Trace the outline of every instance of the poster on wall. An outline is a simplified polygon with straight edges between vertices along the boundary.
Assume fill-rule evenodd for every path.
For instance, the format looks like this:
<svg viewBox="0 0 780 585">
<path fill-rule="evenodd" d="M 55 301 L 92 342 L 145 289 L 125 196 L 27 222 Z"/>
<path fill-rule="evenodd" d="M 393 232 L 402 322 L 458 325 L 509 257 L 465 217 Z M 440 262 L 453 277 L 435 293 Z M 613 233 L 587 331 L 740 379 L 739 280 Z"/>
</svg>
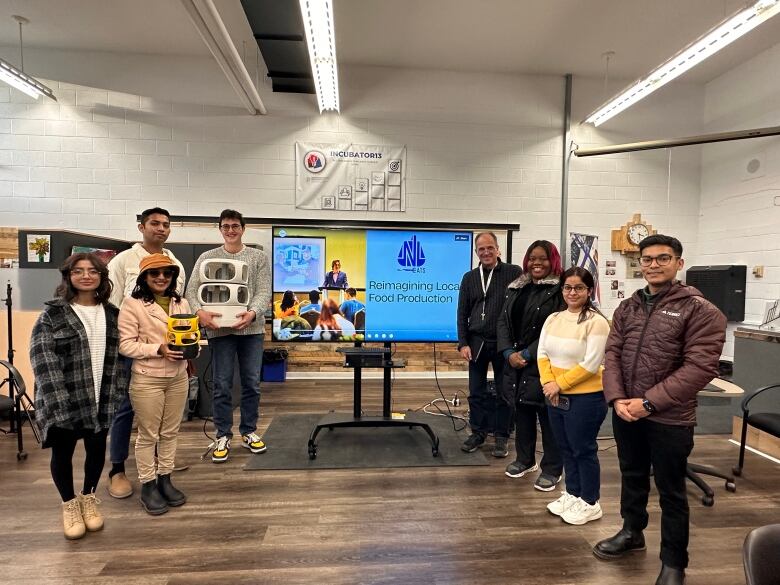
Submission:
<svg viewBox="0 0 780 585">
<path fill-rule="evenodd" d="M 296 170 L 296 209 L 326 209 L 346 211 L 404 212 L 406 207 L 406 146 L 385 146 L 296 142 L 295 148 Z"/>
<path fill-rule="evenodd" d="M 100 248 L 88 246 L 72 246 L 71 254 L 82 253 L 92 253 L 98 256 L 104 263 L 108 264 L 113 257 L 117 255 L 117 250 Z"/>
<path fill-rule="evenodd" d="M 27 234 L 28 262 L 35 263 L 46 263 L 50 262 L 51 244 L 51 235 L 47 234 Z"/>
<path fill-rule="evenodd" d="M 594 304 L 598 306 L 601 300 L 600 291 L 598 265 L 598 236 L 578 233 L 570 232 L 570 243 L 571 265 L 584 268 L 590 272 L 594 279 L 594 287 L 591 294 L 591 298 Z"/>
</svg>

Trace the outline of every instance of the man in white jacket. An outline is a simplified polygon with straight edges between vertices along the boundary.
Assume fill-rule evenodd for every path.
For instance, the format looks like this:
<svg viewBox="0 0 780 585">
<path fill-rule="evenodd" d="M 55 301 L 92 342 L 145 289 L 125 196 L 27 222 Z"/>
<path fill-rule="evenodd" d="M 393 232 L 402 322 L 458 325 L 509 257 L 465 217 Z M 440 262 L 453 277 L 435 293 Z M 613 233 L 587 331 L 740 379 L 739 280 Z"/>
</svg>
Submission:
<svg viewBox="0 0 780 585">
<path fill-rule="evenodd" d="M 156 207 L 142 212 L 138 229 L 142 236 L 142 242 L 133 244 L 131 248 L 118 254 L 108 263 L 109 277 L 112 284 L 112 291 L 109 299 L 116 307 L 120 307 L 125 298 L 129 296 L 135 287 L 140 270 L 139 266 L 142 259 L 152 254 L 159 253 L 168 256 L 179 268 L 176 290 L 183 296 L 185 281 L 184 267 L 171 251 L 163 247 L 170 234 L 170 215 L 167 210 Z M 134 413 L 128 395 L 115 414 L 110 430 L 110 439 L 109 448 L 112 467 L 109 473 L 108 493 L 116 498 L 126 498 L 132 495 L 133 487 L 125 473 L 125 462 L 129 455 L 129 449 Z"/>
</svg>

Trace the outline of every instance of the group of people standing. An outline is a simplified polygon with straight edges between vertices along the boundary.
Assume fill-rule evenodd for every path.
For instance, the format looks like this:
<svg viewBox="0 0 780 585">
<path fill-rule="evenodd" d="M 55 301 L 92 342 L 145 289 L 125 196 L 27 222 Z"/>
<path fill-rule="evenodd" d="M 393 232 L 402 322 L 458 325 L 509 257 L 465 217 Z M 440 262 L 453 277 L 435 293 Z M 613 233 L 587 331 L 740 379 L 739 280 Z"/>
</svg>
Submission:
<svg viewBox="0 0 780 585">
<path fill-rule="evenodd" d="M 220 464 L 229 458 L 233 422 L 232 387 L 235 361 L 238 357 L 241 386 L 241 444 L 255 454 L 267 449 L 257 432 L 263 340 L 264 311 L 270 300 L 270 272 L 265 254 L 241 243 L 246 224 L 238 211 L 224 210 L 219 219 L 224 245 L 200 255 L 185 293 L 183 266 L 164 245 L 170 234 L 170 214 L 161 207 L 143 211 L 139 226 L 143 241 L 114 257 L 107 266 L 95 253 L 72 254 L 61 267 L 62 281 L 34 326 L 30 354 L 35 380 L 36 419 L 42 430 L 43 446 L 51 448 L 51 474 L 62 499 L 64 536 L 73 540 L 104 527 L 95 492 L 105 463 L 107 439 L 110 431 L 109 495 L 119 499 L 130 497 L 135 489 L 124 472 L 134 417 L 138 423 L 135 455 L 141 489 L 140 503 L 149 514 L 158 515 L 186 503 L 186 495 L 172 484 L 178 433 L 188 393 L 187 361 L 167 344 L 167 327 L 169 316 L 195 313 L 207 333 L 212 354 L 214 423 L 217 431 L 211 460 Z M 200 262 L 215 258 L 238 260 L 248 263 L 249 307 L 228 327 L 214 321 L 221 315 L 203 309 L 198 298 Z M 79 494 L 74 491 L 72 458 L 79 440 L 83 441 L 86 454 L 83 486 Z"/>
<path fill-rule="evenodd" d="M 611 405 L 613 409 L 612 424 L 622 478 L 621 499 L 622 530 L 594 546 L 593 555 L 608 561 L 645 548 L 643 532 L 647 525 L 651 469 L 661 501 L 661 570 L 655 585 L 682 585 L 688 563 L 689 515 L 685 482 L 687 459 L 693 447 L 696 395 L 716 375 L 725 337 L 726 317 L 694 288 L 682 284 L 675 278 L 684 265 L 682 244 L 676 238 L 659 234 L 646 237 L 640 244 L 640 266 L 647 285 L 622 302 L 610 323 L 593 304 L 594 277 L 585 268 L 573 267 L 563 272 L 558 248 L 546 239 L 533 242 L 527 249 L 521 267 L 501 262 L 497 236 L 487 231 L 474 238 L 479 267 L 464 274 L 459 291 L 458 324 L 459 352 L 469 363 L 469 413 L 472 432 L 461 448 L 468 453 L 478 450 L 492 432 L 495 438 L 492 455 L 507 458 L 510 433 L 515 432 L 515 460 L 506 467 L 506 476 L 519 479 L 542 468 L 533 485 L 538 490 L 552 492 L 565 474 L 565 489 L 546 508 L 568 524 L 579 525 L 602 518 L 597 435 Z M 541 431 L 543 456 L 536 462 L 537 423 Z M 494 382 L 491 386 L 486 377 L 492 365 Z"/>
<path fill-rule="evenodd" d="M 565 489 L 546 508 L 567 523 L 578 525 L 602 518 L 597 435 L 611 405 L 612 425 L 622 477 L 621 504 L 622 530 L 594 546 L 598 558 L 613 559 L 644 548 L 651 469 L 661 498 L 661 570 L 656 585 L 682 584 L 688 561 L 688 507 L 685 486 L 687 458 L 692 449 L 697 393 L 716 375 L 725 335 L 726 317 L 696 290 L 675 280 L 683 266 L 682 245 L 676 238 L 655 234 L 641 241 L 639 262 L 647 285 L 620 304 L 610 323 L 592 303 L 594 276 L 579 266 L 563 271 L 558 249 L 548 240 L 535 241 L 527 248 L 521 267 L 501 262 L 497 236 L 487 231 L 474 239 L 480 266 L 465 274 L 460 285 L 457 323 L 459 352 L 469 365 L 470 435 L 461 449 L 475 452 L 494 434 L 493 456 L 508 457 L 511 431 L 515 433 L 515 457 L 504 473 L 516 479 L 540 470 L 533 487 L 552 492 L 565 474 Z M 241 445 L 256 454 L 267 449 L 257 432 L 265 309 L 272 295 L 267 256 L 242 242 L 246 224 L 239 211 L 223 210 L 218 224 L 225 244 L 200 255 L 185 291 L 184 267 L 164 245 L 170 234 L 170 215 L 163 208 L 144 210 L 138 227 L 143 240 L 113 258 L 107 267 L 94 253 L 73 254 L 61 267 L 62 281 L 33 328 L 30 353 L 35 379 L 36 418 L 42 430 L 44 447 L 51 448 L 51 474 L 61 497 L 65 538 L 74 539 L 104 527 L 95 492 L 103 469 L 108 436 L 110 441 L 109 495 L 128 498 L 135 490 L 125 474 L 133 417 L 139 420 L 135 451 L 143 508 L 154 516 L 186 503 L 186 495 L 172 484 L 177 438 L 188 389 L 187 361 L 166 343 L 168 316 L 194 312 L 207 333 L 213 368 L 213 415 L 217 431 L 211 458 L 217 464 L 229 460 L 233 421 L 231 390 L 236 357 L 241 381 Z M 219 314 L 204 310 L 198 298 L 200 264 L 211 259 L 240 260 L 249 267 L 247 308 L 230 327 L 217 322 Z M 82 490 L 74 493 L 72 458 L 78 441 L 83 441 L 86 455 Z M 536 462 L 537 423 L 541 431 L 543 457 Z M 488 368 L 493 368 L 494 385 L 487 384 Z"/>
</svg>

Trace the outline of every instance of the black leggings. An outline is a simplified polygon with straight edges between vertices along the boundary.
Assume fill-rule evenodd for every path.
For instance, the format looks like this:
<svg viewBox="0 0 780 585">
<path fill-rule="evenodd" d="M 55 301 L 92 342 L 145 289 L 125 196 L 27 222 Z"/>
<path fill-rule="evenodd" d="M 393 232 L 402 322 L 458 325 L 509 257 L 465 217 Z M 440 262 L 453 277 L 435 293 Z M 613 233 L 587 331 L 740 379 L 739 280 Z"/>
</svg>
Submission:
<svg viewBox="0 0 780 585">
<path fill-rule="evenodd" d="M 47 443 L 51 444 L 51 471 L 54 482 L 64 503 L 71 500 L 75 497 L 73 482 L 73 468 L 72 461 L 78 439 L 83 438 L 86 455 L 84 466 L 84 480 L 82 494 L 88 494 L 96 490 L 98 482 L 104 468 L 107 437 L 107 429 L 97 433 L 93 433 L 88 430 L 77 432 L 52 426 L 47 435 Z"/>
</svg>

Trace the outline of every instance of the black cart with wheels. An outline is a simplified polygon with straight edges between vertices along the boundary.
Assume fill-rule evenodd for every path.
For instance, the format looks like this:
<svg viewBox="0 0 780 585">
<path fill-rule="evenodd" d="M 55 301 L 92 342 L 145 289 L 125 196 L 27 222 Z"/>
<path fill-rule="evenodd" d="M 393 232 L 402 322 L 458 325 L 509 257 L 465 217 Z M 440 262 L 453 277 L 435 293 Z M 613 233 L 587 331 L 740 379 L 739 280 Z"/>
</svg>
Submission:
<svg viewBox="0 0 780 585">
<path fill-rule="evenodd" d="M 344 367 L 354 369 L 354 399 L 352 416 L 342 413 L 329 413 L 322 418 L 312 431 L 308 443 L 309 459 L 315 459 L 317 454 L 316 438 L 322 429 L 327 428 L 331 430 L 337 427 L 407 427 L 411 429 L 418 426 L 427 433 L 431 441 L 432 454 L 435 458 L 439 453 L 439 439 L 424 419 L 415 413 L 406 413 L 398 417 L 393 417 L 391 411 L 391 374 L 393 369 L 406 367 L 405 361 L 392 359 L 390 344 L 386 343 L 383 347 L 374 347 L 368 348 L 359 346 L 348 348 L 341 348 L 337 350 L 345 355 Z M 361 409 L 362 393 L 362 368 L 383 368 L 383 410 L 381 416 L 364 416 Z"/>
</svg>

